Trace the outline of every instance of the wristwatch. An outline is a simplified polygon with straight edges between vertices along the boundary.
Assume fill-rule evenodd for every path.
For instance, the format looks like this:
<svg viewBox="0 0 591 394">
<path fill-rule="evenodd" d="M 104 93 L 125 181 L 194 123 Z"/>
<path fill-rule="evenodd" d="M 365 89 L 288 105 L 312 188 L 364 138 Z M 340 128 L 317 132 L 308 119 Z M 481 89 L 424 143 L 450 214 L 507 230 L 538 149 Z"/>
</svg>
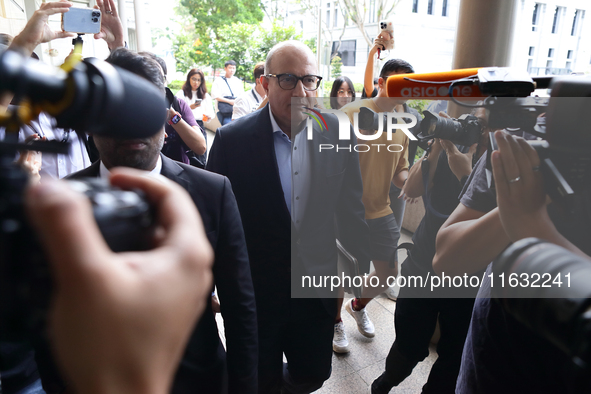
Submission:
<svg viewBox="0 0 591 394">
<path fill-rule="evenodd" d="M 175 125 L 183 118 L 179 115 L 181 114 L 175 114 L 168 122 L 168 124 L 172 126 L 173 125 Z"/>
</svg>

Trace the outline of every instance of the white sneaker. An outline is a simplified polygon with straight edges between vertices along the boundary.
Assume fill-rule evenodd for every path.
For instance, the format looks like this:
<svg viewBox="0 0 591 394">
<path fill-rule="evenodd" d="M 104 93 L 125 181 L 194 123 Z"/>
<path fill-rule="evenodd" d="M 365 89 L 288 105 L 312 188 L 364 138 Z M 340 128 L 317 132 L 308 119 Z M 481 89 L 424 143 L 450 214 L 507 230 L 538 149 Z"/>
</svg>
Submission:
<svg viewBox="0 0 591 394">
<path fill-rule="evenodd" d="M 337 353 L 348 353 L 349 351 L 348 346 L 348 342 L 347 337 L 345 331 L 344 324 L 342 321 L 334 325 L 333 347 L 333 351 Z"/>
<path fill-rule="evenodd" d="M 385 296 L 390 299 L 394 301 L 396 301 L 398 297 L 399 293 L 399 287 L 397 286 L 392 286 L 394 287 L 389 287 L 388 289 L 384 291 Z"/>
<path fill-rule="evenodd" d="M 353 298 L 352 298 L 346 303 L 345 308 L 350 315 L 355 319 L 357 323 L 357 327 L 360 333 L 366 337 L 371 338 L 375 337 L 375 328 L 368 316 L 365 307 L 360 311 L 355 311 L 352 306 Z"/>
</svg>

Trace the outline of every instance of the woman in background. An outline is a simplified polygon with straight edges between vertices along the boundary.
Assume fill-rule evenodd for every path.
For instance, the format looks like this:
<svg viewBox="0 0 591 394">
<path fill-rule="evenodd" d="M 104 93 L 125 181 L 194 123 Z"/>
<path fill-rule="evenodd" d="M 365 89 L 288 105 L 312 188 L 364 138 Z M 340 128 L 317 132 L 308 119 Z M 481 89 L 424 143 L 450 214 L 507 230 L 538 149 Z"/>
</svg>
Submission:
<svg viewBox="0 0 591 394">
<path fill-rule="evenodd" d="M 355 89 L 353 83 L 348 77 L 342 76 L 335 79 L 333 84 L 330 95 L 331 99 L 330 100 L 332 109 L 339 109 L 350 102 L 355 100 Z"/>
<path fill-rule="evenodd" d="M 207 92 L 204 75 L 202 71 L 198 69 L 191 69 L 187 75 L 187 79 L 182 88 L 176 95 L 179 99 L 183 99 L 190 107 L 196 120 L 200 127 L 204 129 L 203 122 L 209 120 L 214 116 L 213 105 L 211 97 Z"/>
</svg>

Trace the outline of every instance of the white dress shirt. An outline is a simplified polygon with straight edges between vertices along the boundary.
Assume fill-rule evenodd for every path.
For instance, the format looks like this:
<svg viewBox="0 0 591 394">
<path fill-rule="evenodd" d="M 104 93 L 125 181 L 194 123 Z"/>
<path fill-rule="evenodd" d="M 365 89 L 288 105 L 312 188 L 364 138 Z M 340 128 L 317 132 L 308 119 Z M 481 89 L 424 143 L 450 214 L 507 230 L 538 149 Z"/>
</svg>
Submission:
<svg viewBox="0 0 591 394">
<path fill-rule="evenodd" d="M 203 121 L 203 115 L 207 115 L 210 119 L 215 116 L 212 99 L 208 92 L 206 93 L 204 98 L 201 103 L 201 105 L 192 110 L 195 120 L 199 120 Z M 185 101 L 189 106 L 193 104 L 197 98 L 198 99 L 196 91 L 192 91 L 192 97 L 190 98 L 186 97 L 182 89 L 176 95 L 176 97 Z"/>
<path fill-rule="evenodd" d="M 41 181 L 52 179 L 60 179 L 68 175 L 81 170 L 91 165 L 86 146 L 85 141 L 81 140 L 74 131 L 66 133 L 63 129 L 55 128 L 55 119 L 44 113 L 41 113 L 37 121 L 32 121 L 32 126 L 24 125 L 19 132 L 19 141 L 22 142 L 28 137 L 34 134 L 38 134 L 40 138 L 45 137 L 49 140 L 65 141 L 70 143 L 70 150 L 69 154 L 60 154 L 42 153 L 42 166 L 40 171 Z M 5 129 L 0 130 L 0 139 L 4 139 Z"/>
<path fill-rule="evenodd" d="M 256 90 L 256 84 L 254 88 L 253 88 L 236 99 L 233 109 L 232 120 L 234 120 L 253 112 L 258 109 L 259 105 L 264 99 Z"/>
<path fill-rule="evenodd" d="M 309 195 L 310 187 L 311 167 L 305 132 L 300 132 L 296 134 L 295 140 L 294 144 L 278 125 L 272 113 L 271 107 L 269 107 L 270 118 L 273 130 L 275 153 L 282 187 L 285 201 L 296 229 L 299 229 L 305 212 L 306 205 Z"/>
<path fill-rule="evenodd" d="M 223 77 L 219 77 L 214 80 L 212 86 L 211 95 L 213 99 L 226 96 L 232 96 L 237 97 L 241 96 L 244 92 L 243 86 L 243 82 L 238 78 L 234 77 L 227 79 L 228 84 L 226 82 Z M 230 92 L 228 85 L 232 88 Z"/>
</svg>

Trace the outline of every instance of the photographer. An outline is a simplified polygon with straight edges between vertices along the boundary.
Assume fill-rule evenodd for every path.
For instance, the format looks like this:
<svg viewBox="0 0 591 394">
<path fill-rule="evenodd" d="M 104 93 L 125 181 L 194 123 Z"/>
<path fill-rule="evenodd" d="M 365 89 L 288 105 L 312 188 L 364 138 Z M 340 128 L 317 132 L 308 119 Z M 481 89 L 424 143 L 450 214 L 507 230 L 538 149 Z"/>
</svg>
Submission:
<svg viewBox="0 0 591 394">
<path fill-rule="evenodd" d="M 390 350 L 386 361 L 385 372 L 372 383 L 371 392 L 375 394 L 386 393 L 406 379 L 412 372 L 413 368 L 429 354 L 429 345 L 438 319 L 440 324 L 441 336 L 437 346 L 438 358 L 432 368 L 427 382 L 423 388 L 422 393 L 453 393 L 460 364 L 462 350 L 472 311 L 474 291 L 469 294 L 463 294 L 465 298 L 448 298 L 451 294 L 440 288 L 433 290 L 419 286 L 413 286 L 409 280 L 408 285 L 401 288 L 395 312 L 396 339 Z M 438 229 L 458 204 L 458 196 L 470 173 L 474 162 L 486 150 L 486 127 L 484 127 L 478 151 L 478 144 L 468 147 L 456 146 L 450 141 L 435 139 L 423 159 L 411 168 L 400 198 L 414 199 L 422 196 L 426 212 L 413 237 L 414 244 L 406 260 L 402 265 L 402 276 L 407 278 L 411 276 L 427 278 L 429 273 L 435 275 L 432 268 L 432 260 L 435 253 L 435 239 Z M 474 112 L 482 125 L 486 124 L 486 111 L 481 108 Z M 443 112 L 439 115 L 447 117 Z"/>
<path fill-rule="evenodd" d="M 168 393 L 173 375 L 197 318 L 205 308 L 212 277 L 210 266 L 214 257 L 198 213 L 188 194 L 179 186 L 161 177 L 146 176 L 138 170 L 119 169 L 113 172 L 111 183 L 115 186 L 127 189 L 142 189 L 156 209 L 159 229 L 154 249 L 147 252 L 113 253 L 106 244 L 94 220 L 90 204 L 87 198 L 69 188 L 66 182 L 51 182 L 31 188 L 27 193 L 26 202 L 31 220 L 39 232 L 53 268 L 55 289 L 49 318 L 55 351 L 60 365 L 76 392 L 116 393 L 123 392 Z"/>
<path fill-rule="evenodd" d="M 442 227 L 437 236 L 437 253 L 433 264 L 435 272 L 444 272 L 448 275 L 473 273 L 489 265 L 476 300 L 462 358 L 462 363 L 456 389 L 457 393 L 496 393 L 500 392 L 519 393 L 525 392 L 548 393 L 560 392 L 566 387 L 568 379 L 564 371 L 571 361 L 555 347 L 542 338 L 534 334 L 506 313 L 501 306 L 490 299 L 490 275 L 492 267 L 489 263 L 511 243 L 526 237 L 537 237 L 564 247 L 582 256 L 591 254 L 587 218 L 569 216 L 556 204 L 547 205 L 540 170 L 540 160 L 535 150 L 522 138 L 497 131 L 495 135 L 500 150 L 491 156 L 496 188 L 488 188 L 485 170 L 486 154 L 482 157 L 472 173 L 461 197 L 461 203 Z"/>
</svg>

